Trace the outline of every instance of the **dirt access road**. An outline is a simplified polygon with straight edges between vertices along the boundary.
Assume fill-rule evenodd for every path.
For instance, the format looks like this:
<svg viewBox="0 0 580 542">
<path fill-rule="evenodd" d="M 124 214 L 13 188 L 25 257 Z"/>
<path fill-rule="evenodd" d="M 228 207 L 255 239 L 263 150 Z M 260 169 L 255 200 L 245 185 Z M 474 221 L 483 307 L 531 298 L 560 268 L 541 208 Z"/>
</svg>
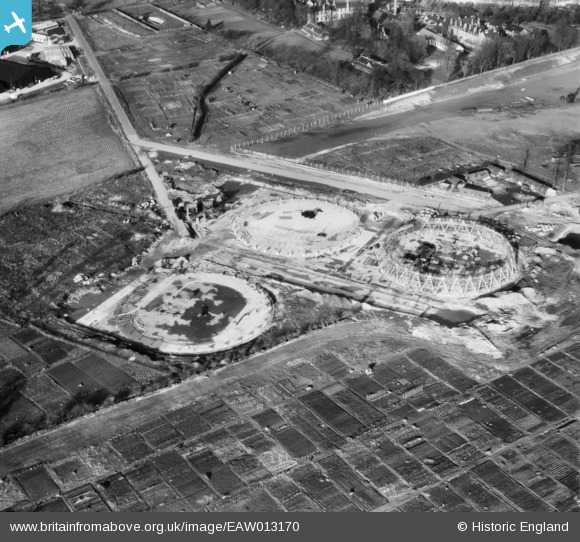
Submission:
<svg viewBox="0 0 580 542">
<path fill-rule="evenodd" d="M 255 150 L 289 158 L 299 158 L 342 146 L 354 144 L 376 137 L 395 137 L 399 135 L 407 135 L 422 125 L 436 123 L 447 126 L 447 132 L 451 131 L 459 143 L 464 142 L 463 136 L 467 135 L 477 137 L 482 125 L 495 123 L 496 117 L 483 120 L 480 114 L 467 117 L 461 116 L 461 110 L 470 108 L 489 109 L 505 107 L 526 97 L 531 97 L 538 103 L 542 102 L 549 108 L 562 107 L 561 95 L 574 90 L 580 85 L 579 62 L 572 62 L 522 79 L 515 78 L 509 83 L 499 83 L 461 94 L 450 94 L 450 98 L 432 102 L 428 91 L 423 97 L 418 97 L 415 106 L 411 100 L 404 106 L 395 103 L 375 112 L 364 114 L 357 118 L 329 127 L 325 127 L 300 134 L 255 146 Z M 571 113 L 570 123 L 576 122 L 580 115 L 580 106 L 574 105 L 567 108 Z M 517 133 L 520 119 L 511 119 L 512 130 Z M 462 126 L 454 130 L 454 119 L 461 121 Z M 541 120 L 537 126 L 538 133 L 542 133 L 543 128 Z"/>
<path fill-rule="evenodd" d="M 165 187 L 149 158 L 142 150 L 161 151 L 211 163 L 250 171 L 254 171 L 302 183 L 320 184 L 340 190 L 348 190 L 382 199 L 392 200 L 408 205 L 440 207 L 447 210 L 457 211 L 485 207 L 485 203 L 476 200 L 472 201 L 461 198 L 452 198 L 446 195 L 430 194 L 360 178 L 350 175 L 344 175 L 285 162 L 254 157 L 250 158 L 187 148 L 144 140 L 140 138 L 122 106 L 112 85 L 107 78 L 76 20 L 70 14 L 67 19 L 102 87 L 103 91 L 116 115 L 128 141 L 133 145 L 138 156 L 145 168 L 160 203 L 174 227 L 181 236 L 188 236 L 185 226 L 176 216 L 174 207 L 170 201 Z"/>
<path fill-rule="evenodd" d="M 59 427 L 43 435 L 37 436 L 0 450 L 0 478 L 11 472 L 39 462 L 50 462 L 70 457 L 71 452 L 86 446 L 100 444 L 115 436 L 131 430 L 140 425 L 208 395 L 228 383 L 238 381 L 242 378 L 247 378 L 249 374 L 261 374 L 265 381 L 275 377 L 279 366 L 295 360 L 301 356 L 312 356 L 316 350 L 351 336 L 360 340 L 361 336 L 370 336 L 383 338 L 393 334 L 399 336 L 393 326 L 393 332 L 389 334 L 388 324 L 381 329 L 377 329 L 377 322 L 346 322 L 313 332 L 307 335 L 234 365 L 230 365 L 205 376 L 192 377 L 177 385 L 129 402 L 122 403 L 89 416 Z"/>
<path fill-rule="evenodd" d="M 174 206 L 169 197 L 165 186 L 148 156 L 134 142 L 137 138 L 137 134 L 116 95 L 113 87 L 106 77 L 80 27 L 72 15 L 68 15 L 66 19 L 72 31 L 85 54 L 101 85 L 102 89 L 120 124 L 127 139 L 133 144 L 134 150 L 150 181 L 155 193 L 157 201 L 174 230 L 182 237 L 189 237 L 190 235 L 185 224 L 177 217 Z"/>
<path fill-rule="evenodd" d="M 104 91 L 129 141 L 133 144 L 141 162 L 145 166 L 160 203 L 180 235 L 188 235 L 184 232 L 185 226 L 178 219 L 163 184 L 149 158 L 142 150 L 162 151 L 219 165 L 259 172 L 302 183 L 320 184 L 341 190 L 348 190 L 382 199 L 393 200 L 403 204 L 435 207 L 455 211 L 464 211 L 486 207 L 485 202 L 473 201 L 462 198 L 452 198 L 446 194 L 431 194 L 376 182 L 350 175 L 343 175 L 328 171 L 322 171 L 280 160 L 254 157 L 250 158 L 181 147 L 144 140 L 139 137 L 116 95 L 113 87 L 106 77 L 78 24 L 71 15 L 68 20 L 101 84 Z M 527 92 L 522 79 L 499 89 L 495 87 L 473 94 L 460 94 L 455 97 L 423 107 L 392 114 L 377 113 L 378 118 L 370 118 L 366 115 L 350 123 L 297 136 L 269 144 L 275 146 L 275 154 L 293 157 L 366 138 L 377 131 L 387 133 L 454 116 L 464 107 L 504 105 L 515 97 L 532 94 L 532 84 L 543 92 L 556 92 L 558 101 L 561 88 L 577 78 L 576 62 L 526 78 Z M 274 149 L 263 149 L 271 153 Z"/>
</svg>

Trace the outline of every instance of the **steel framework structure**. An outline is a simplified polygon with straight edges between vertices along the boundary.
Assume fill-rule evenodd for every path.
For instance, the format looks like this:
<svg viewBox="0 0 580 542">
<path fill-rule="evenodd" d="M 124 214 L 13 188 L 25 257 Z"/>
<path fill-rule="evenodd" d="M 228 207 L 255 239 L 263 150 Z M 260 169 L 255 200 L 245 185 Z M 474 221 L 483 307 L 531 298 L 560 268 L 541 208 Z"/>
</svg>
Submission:
<svg viewBox="0 0 580 542">
<path fill-rule="evenodd" d="M 516 281 L 519 276 L 519 268 L 515 250 L 504 236 L 492 228 L 475 221 L 453 218 L 435 218 L 418 224 L 414 222 L 403 226 L 385 241 L 381 270 L 386 279 L 407 290 L 413 290 L 424 295 L 441 298 L 474 298 L 500 289 Z M 411 234 L 420 236 L 425 229 L 461 238 L 466 244 L 483 246 L 501 253 L 504 259 L 501 264 L 492 269 L 481 269 L 479 273 L 462 270 L 453 270 L 441 275 L 419 271 L 410 263 L 406 263 L 403 258 L 405 252 L 402 241 Z"/>
</svg>

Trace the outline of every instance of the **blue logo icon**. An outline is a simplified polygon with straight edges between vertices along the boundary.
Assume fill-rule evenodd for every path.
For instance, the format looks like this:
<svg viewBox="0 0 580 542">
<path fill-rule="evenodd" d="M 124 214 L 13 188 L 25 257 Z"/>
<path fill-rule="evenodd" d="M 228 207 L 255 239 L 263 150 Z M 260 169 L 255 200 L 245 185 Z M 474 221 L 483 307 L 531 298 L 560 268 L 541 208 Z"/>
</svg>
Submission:
<svg viewBox="0 0 580 542">
<path fill-rule="evenodd" d="M 32 26 L 31 0 L 0 0 L 0 52 L 6 47 L 12 45 L 25 45 L 31 40 Z"/>
</svg>

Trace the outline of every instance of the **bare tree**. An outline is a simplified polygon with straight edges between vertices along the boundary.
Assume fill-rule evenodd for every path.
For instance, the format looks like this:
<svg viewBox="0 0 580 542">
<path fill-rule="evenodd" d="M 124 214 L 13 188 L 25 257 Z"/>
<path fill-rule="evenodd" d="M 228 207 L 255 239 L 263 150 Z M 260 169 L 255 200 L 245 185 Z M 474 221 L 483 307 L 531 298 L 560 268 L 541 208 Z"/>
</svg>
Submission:
<svg viewBox="0 0 580 542">
<path fill-rule="evenodd" d="M 545 53 L 549 51 L 551 47 L 551 43 L 548 34 L 545 30 L 536 30 L 530 35 L 530 40 L 529 47 L 527 53 L 527 59 L 538 57 Z"/>
<path fill-rule="evenodd" d="M 559 51 L 574 47 L 578 40 L 578 30 L 575 28 L 567 24 L 564 20 L 560 20 L 557 24 L 553 36 L 553 42 L 557 49 Z"/>
<path fill-rule="evenodd" d="M 448 41 L 447 42 L 447 48 L 444 54 L 439 61 L 438 67 L 443 70 L 446 76 L 447 80 L 450 80 L 454 74 L 457 68 L 458 53 L 457 52 L 454 44 Z"/>
<path fill-rule="evenodd" d="M 461 67 L 463 77 L 467 77 L 470 74 L 471 70 L 471 64 L 467 56 L 462 56 L 459 61 L 460 69 Z"/>
<path fill-rule="evenodd" d="M 480 73 L 505 66 L 512 63 L 515 55 L 514 45 L 511 39 L 504 37 L 495 37 L 485 41 L 477 51 L 472 61 L 473 71 Z"/>
</svg>

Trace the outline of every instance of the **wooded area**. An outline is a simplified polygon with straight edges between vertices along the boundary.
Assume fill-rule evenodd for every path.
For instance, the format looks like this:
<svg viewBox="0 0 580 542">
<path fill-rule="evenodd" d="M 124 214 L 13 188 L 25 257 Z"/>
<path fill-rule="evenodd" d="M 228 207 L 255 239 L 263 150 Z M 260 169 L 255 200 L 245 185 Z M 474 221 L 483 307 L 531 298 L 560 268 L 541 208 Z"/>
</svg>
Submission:
<svg viewBox="0 0 580 542">
<path fill-rule="evenodd" d="M 423 25 L 419 22 L 418 11 L 405 11 L 396 18 L 382 19 L 380 27 L 373 16 L 382 3 L 374 2 L 366 6 L 361 5 L 358 11 L 329 25 L 330 44 L 352 53 L 353 60 L 362 55 L 377 61 L 370 74 L 357 70 L 349 62 L 336 60 L 329 56 L 305 51 L 297 47 L 289 47 L 283 50 L 266 46 L 260 52 L 276 61 L 329 82 L 353 94 L 375 98 L 383 98 L 414 90 L 431 84 L 431 70 L 417 68 L 430 53 L 425 39 L 417 34 Z M 484 72 L 573 47 L 578 43 L 578 29 L 573 26 L 580 22 L 580 6 L 573 6 L 565 10 L 547 7 L 508 6 L 438 3 L 422 2 L 420 7 L 429 9 L 448 18 L 475 17 L 495 26 L 520 24 L 533 22 L 542 23 L 528 31 L 512 36 L 500 29 L 497 35 L 486 40 L 475 52 L 458 54 L 452 46 L 438 62 L 448 80 Z M 231 0 L 234 5 L 286 28 L 303 26 L 307 20 L 307 6 L 294 0 Z M 243 35 L 225 32 L 224 37 L 243 43 Z M 456 41 L 450 32 L 446 37 Z"/>
<path fill-rule="evenodd" d="M 274 23 L 287 28 L 294 27 L 300 27 L 306 24 L 307 20 L 307 6 L 293 0 L 231 0 L 231 4 L 253 13 L 258 13 L 267 20 Z"/>
<path fill-rule="evenodd" d="M 475 16 L 496 26 L 506 23 L 520 24 L 534 22 L 549 24 L 555 24 L 562 22 L 568 25 L 575 25 L 580 24 L 580 6 L 569 5 L 564 9 L 543 4 L 539 7 L 499 5 L 495 4 L 461 4 L 442 2 L 435 0 L 421 2 L 422 7 L 450 18 Z"/>
</svg>

